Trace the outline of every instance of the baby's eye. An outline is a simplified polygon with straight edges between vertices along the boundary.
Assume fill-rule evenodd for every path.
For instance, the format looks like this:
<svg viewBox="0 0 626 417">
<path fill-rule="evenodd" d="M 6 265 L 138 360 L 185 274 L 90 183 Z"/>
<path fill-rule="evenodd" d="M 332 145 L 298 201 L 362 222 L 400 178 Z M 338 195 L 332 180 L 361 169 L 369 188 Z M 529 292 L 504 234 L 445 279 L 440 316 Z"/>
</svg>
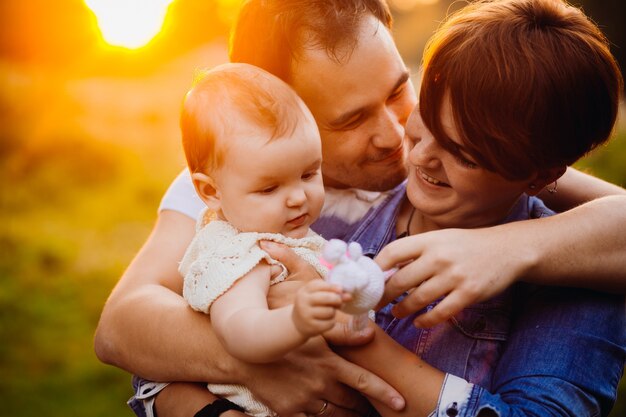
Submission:
<svg viewBox="0 0 626 417">
<path fill-rule="evenodd" d="M 317 174 L 317 171 L 313 171 L 311 172 L 310 172 L 303 174 L 301 178 L 306 181 L 309 180 L 313 179 Z"/>
<path fill-rule="evenodd" d="M 265 188 L 264 188 L 259 191 L 257 191 L 261 194 L 270 194 L 274 192 L 278 187 L 276 186 L 270 186 Z"/>
</svg>

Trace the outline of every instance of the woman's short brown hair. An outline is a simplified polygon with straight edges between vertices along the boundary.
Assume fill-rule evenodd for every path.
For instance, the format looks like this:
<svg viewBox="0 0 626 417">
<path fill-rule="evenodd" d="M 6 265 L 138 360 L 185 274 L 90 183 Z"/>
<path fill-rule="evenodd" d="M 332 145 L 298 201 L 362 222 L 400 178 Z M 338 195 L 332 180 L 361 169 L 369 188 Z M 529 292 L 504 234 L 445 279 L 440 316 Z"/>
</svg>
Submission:
<svg viewBox="0 0 626 417">
<path fill-rule="evenodd" d="M 610 52 L 608 42 L 596 25 L 580 10 L 560 0 L 487 0 L 472 3 L 450 17 L 429 41 L 424 54 L 424 72 L 420 96 L 420 111 L 425 124 L 439 141 L 447 141 L 440 117 L 442 102 L 449 93 L 454 121 L 466 149 L 479 165 L 510 179 L 525 179 L 538 170 L 571 164 L 589 151 L 608 139 L 615 124 L 623 81 L 616 61 Z"/>
</svg>

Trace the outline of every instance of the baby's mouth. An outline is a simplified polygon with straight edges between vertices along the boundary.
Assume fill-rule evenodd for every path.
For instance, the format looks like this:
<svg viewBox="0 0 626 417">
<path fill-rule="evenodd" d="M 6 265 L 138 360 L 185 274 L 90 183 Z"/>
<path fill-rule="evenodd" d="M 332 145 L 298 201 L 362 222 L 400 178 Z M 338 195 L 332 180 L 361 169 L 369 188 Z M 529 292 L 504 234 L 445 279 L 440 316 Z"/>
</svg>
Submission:
<svg viewBox="0 0 626 417">
<path fill-rule="evenodd" d="M 288 223 L 295 226 L 299 226 L 303 224 L 304 224 L 305 221 L 307 216 L 307 214 L 305 213 L 288 221 Z"/>
</svg>

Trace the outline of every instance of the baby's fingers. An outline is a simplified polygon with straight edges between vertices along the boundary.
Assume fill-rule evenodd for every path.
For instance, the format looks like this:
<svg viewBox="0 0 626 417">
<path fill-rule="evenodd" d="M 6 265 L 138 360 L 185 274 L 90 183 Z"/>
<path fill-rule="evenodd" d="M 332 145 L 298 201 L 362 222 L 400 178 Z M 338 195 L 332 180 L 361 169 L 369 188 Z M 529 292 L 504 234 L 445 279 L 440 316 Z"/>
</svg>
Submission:
<svg viewBox="0 0 626 417">
<path fill-rule="evenodd" d="M 317 291 L 308 295 L 310 305 L 314 308 L 318 308 L 322 309 L 329 308 L 335 309 L 340 308 L 343 302 L 343 298 L 342 293 L 338 293 L 334 291 L 329 291 L 324 290 L 320 291 Z"/>
</svg>

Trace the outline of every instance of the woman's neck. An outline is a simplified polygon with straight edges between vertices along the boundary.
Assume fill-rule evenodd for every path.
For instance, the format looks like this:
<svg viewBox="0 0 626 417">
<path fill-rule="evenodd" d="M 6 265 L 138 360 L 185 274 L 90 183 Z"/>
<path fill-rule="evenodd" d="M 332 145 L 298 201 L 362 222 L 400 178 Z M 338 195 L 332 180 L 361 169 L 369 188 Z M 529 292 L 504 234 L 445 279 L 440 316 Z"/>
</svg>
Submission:
<svg viewBox="0 0 626 417">
<path fill-rule="evenodd" d="M 463 228 L 467 229 L 493 226 L 502 223 L 511 213 L 516 208 L 518 201 L 526 194 L 522 194 L 508 207 L 502 211 L 504 214 L 498 216 L 492 221 L 471 225 L 467 224 L 463 225 L 443 225 L 437 222 L 433 219 L 426 216 L 414 207 L 407 198 L 405 198 L 396 222 L 396 235 L 398 238 L 426 232 L 450 228 Z"/>
<path fill-rule="evenodd" d="M 398 238 L 440 229 L 445 228 L 432 221 L 427 218 L 411 204 L 409 200 L 406 197 L 402 204 L 396 223 L 396 235 Z"/>
</svg>

